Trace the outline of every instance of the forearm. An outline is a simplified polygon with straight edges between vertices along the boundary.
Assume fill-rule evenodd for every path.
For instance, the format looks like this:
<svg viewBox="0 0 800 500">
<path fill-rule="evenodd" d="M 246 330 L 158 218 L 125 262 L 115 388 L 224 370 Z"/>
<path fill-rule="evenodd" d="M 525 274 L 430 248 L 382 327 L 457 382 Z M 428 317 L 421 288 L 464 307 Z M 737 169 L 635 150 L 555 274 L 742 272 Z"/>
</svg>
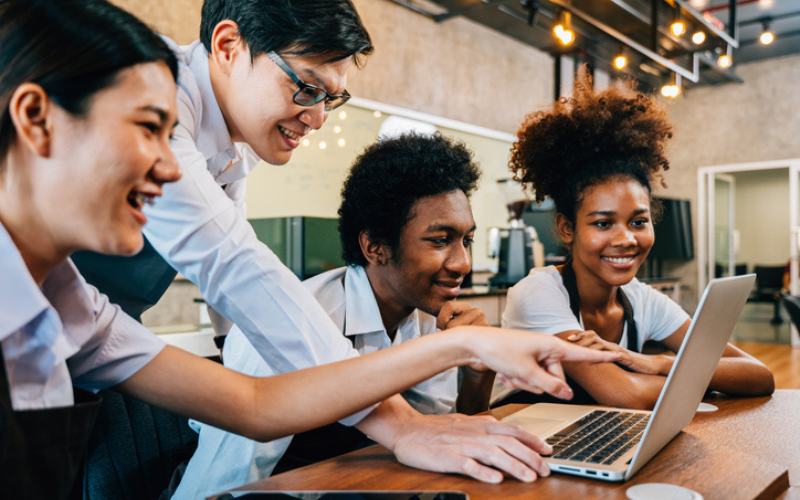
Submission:
<svg viewBox="0 0 800 500">
<path fill-rule="evenodd" d="M 599 404 L 622 408 L 652 410 L 656 403 L 666 380 L 666 376 L 660 375 L 629 372 L 616 365 L 587 365 L 583 363 L 564 363 L 565 372 L 591 396 Z"/>
<path fill-rule="evenodd" d="M 747 396 L 759 396 L 772 394 L 775 388 L 774 377 L 768 368 L 757 360 L 753 359 L 734 357 L 723 357 L 720 361 L 709 385 L 709 389 L 732 395 Z"/>
<path fill-rule="evenodd" d="M 488 410 L 492 390 L 496 372 L 489 370 L 476 370 L 468 366 L 460 367 L 462 379 L 456 403 L 456 410 L 460 413 L 471 415 L 479 413 Z"/>
<path fill-rule="evenodd" d="M 144 368 L 119 386 L 120 390 L 150 403 L 250 438 L 265 441 L 315 428 L 336 421 L 406 389 L 444 370 L 465 362 L 468 358 L 466 350 L 459 347 L 458 337 L 447 334 L 425 337 L 396 347 L 353 359 L 266 378 L 249 377 L 169 346 Z M 373 428 L 362 429 L 380 442 L 391 445 L 391 432 L 411 415 L 395 402 L 379 411 L 375 417 L 385 419 L 390 410 L 398 413 L 392 417 L 398 421 L 386 426 L 389 431 Z"/>
</svg>

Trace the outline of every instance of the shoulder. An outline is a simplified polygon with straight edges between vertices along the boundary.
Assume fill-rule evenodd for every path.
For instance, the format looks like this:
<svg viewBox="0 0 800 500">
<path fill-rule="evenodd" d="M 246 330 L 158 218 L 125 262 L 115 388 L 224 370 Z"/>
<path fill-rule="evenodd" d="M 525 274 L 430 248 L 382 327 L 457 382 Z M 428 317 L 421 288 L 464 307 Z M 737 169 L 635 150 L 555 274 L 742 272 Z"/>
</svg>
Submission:
<svg viewBox="0 0 800 500">
<path fill-rule="evenodd" d="M 530 330 L 551 334 L 559 333 L 564 331 L 581 329 L 569 306 L 569 296 L 563 284 L 559 270 L 554 265 L 543 268 L 535 268 L 530 274 L 509 290 L 507 304 L 502 320 L 503 326 L 507 328 Z"/>
<path fill-rule="evenodd" d="M 521 301 L 523 302 L 531 300 L 531 297 L 550 297 L 554 294 L 568 297 L 567 291 L 564 287 L 560 272 L 554 265 L 541 268 L 533 268 L 531 272 L 508 291 L 508 301 Z"/>
<path fill-rule="evenodd" d="M 343 267 L 331 270 L 303 281 L 304 286 L 324 308 L 328 314 L 337 309 L 344 306 L 346 300 L 345 287 L 345 277 L 348 271 L 348 267 Z"/>
<path fill-rule="evenodd" d="M 196 41 L 186 46 L 180 46 L 168 37 L 161 35 L 162 39 L 175 54 L 178 61 L 177 97 L 180 117 L 179 118 L 180 125 L 192 130 L 199 127 L 201 119 L 203 105 L 201 92 L 197 77 L 193 72 L 191 65 L 192 58 L 199 55 L 198 51 L 205 50 L 200 42 Z"/>
</svg>

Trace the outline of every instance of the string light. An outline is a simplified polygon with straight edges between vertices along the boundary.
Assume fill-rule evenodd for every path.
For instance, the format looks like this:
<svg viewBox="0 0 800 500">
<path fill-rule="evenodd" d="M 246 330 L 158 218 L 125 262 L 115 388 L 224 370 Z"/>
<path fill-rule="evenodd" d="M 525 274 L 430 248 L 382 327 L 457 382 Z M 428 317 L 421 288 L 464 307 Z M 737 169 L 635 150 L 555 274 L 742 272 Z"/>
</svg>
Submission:
<svg viewBox="0 0 800 500">
<path fill-rule="evenodd" d="M 344 147 L 346 143 L 344 138 L 340 138 L 337 142 L 337 143 L 340 147 Z"/>
<path fill-rule="evenodd" d="M 673 78 L 671 83 L 667 84 L 662 87 L 661 92 L 664 97 L 670 98 L 674 98 L 678 97 L 681 93 L 681 76 L 677 74 L 673 74 Z"/>
<path fill-rule="evenodd" d="M 319 144 L 319 148 L 325 150 L 327 146 L 326 142 L 322 141 Z"/>
<path fill-rule="evenodd" d="M 674 36 L 679 37 L 686 33 L 686 25 L 682 18 L 680 7 L 676 11 L 675 16 L 673 22 L 670 27 L 671 32 Z"/>
<path fill-rule="evenodd" d="M 720 55 L 717 62 L 719 67 L 723 68 L 724 69 L 729 68 L 732 64 L 732 59 L 729 55 L 725 54 L 721 54 L 723 55 Z"/>
<path fill-rule="evenodd" d="M 620 47 L 616 56 L 613 61 L 613 64 L 616 69 L 621 70 L 627 66 L 628 62 L 627 58 L 624 54 L 622 47 Z"/>
<path fill-rule="evenodd" d="M 571 28 L 571 14 L 567 11 L 562 11 L 559 16 L 559 19 L 553 30 L 555 35 L 563 45 L 567 46 L 574 42 L 575 38 L 575 35 Z"/>
<path fill-rule="evenodd" d="M 373 114 L 374 117 L 377 118 L 381 117 L 382 115 L 380 111 L 376 110 Z"/>
<path fill-rule="evenodd" d="M 339 119 L 341 120 L 345 120 L 347 116 L 346 112 L 345 111 L 341 111 L 338 115 Z"/>
<path fill-rule="evenodd" d="M 341 127 L 337 125 L 337 126 L 334 127 L 333 132 L 337 134 L 341 132 Z"/>
<path fill-rule="evenodd" d="M 693 43 L 697 45 L 701 45 L 705 40 L 706 36 L 704 32 L 702 31 L 697 31 L 692 35 L 692 39 Z"/>
<path fill-rule="evenodd" d="M 766 23 L 764 23 L 762 32 L 759 38 L 760 44 L 767 45 L 771 44 L 774 40 L 774 35 L 769 29 L 769 25 Z"/>
<path fill-rule="evenodd" d="M 310 143 L 310 141 L 309 139 L 305 139 L 302 141 L 302 145 L 305 147 L 308 147 Z"/>
</svg>

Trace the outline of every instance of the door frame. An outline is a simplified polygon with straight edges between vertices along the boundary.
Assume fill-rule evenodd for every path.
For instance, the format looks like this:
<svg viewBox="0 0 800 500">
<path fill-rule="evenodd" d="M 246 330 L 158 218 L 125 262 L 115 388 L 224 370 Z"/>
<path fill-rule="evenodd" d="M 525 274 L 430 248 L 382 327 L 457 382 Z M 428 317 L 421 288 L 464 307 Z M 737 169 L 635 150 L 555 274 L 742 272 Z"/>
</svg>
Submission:
<svg viewBox="0 0 800 500">
<path fill-rule="evenodd" d="M 708 166 L 700 167 L 697 172 L 698 216 L 697 222 L 698 232 L 698 291 L 703 290 L 708 283 L 707 276 L 714 276 L 713 267 L 713 256 L 708 253 L 713 250 L 713 241 L 709 246 L 709 233 L 713 234 L 713 227 L 708 226 L 709 222 L 713 223 L 713 211 L 710 203 L 714 201 L 713 196 L 713 181 L 715 174 L 727 174 L 739 172 L 788 168 L 790 181 L 789 186 L 789 206 L 790 234 L 794 235 L 790 245 L 790 258 L 793 270 L 790 283 L 790 292 L 794 295 L 800 294 L 800 274 L 798 270 L 800 259 L 798 248 L 800 244 L 800 199 L 800 158 L 791 159 Z M 791 327 L 791 342 L 794 347 L 800 347 L 800 334 L 792 322 Z"/>
</svg>

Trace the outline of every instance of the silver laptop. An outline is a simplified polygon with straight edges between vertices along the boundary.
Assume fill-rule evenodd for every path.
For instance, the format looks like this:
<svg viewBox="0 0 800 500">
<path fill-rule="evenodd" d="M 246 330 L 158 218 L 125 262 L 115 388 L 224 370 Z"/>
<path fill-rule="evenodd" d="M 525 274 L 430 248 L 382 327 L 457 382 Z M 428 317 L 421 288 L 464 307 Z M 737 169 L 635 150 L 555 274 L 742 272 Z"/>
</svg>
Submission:
<svg viewBox="0 0 800 500">
<path fill-rule="evenodd" d="M 717 279 L 710 282 L 704 293 L 686 336 L 653 411 L 621 410 L 605 407 L 542 403 L 533 405 L 502 420 L 517 423 L 529 431 L 547 440 L 554 448 L 554 453 L 545 460 L 553 471 L 612 481 L 627 480 L 678 434 L 692 419 L 710 381 L 755 281 L 755 274 Z"/>
</svg>

